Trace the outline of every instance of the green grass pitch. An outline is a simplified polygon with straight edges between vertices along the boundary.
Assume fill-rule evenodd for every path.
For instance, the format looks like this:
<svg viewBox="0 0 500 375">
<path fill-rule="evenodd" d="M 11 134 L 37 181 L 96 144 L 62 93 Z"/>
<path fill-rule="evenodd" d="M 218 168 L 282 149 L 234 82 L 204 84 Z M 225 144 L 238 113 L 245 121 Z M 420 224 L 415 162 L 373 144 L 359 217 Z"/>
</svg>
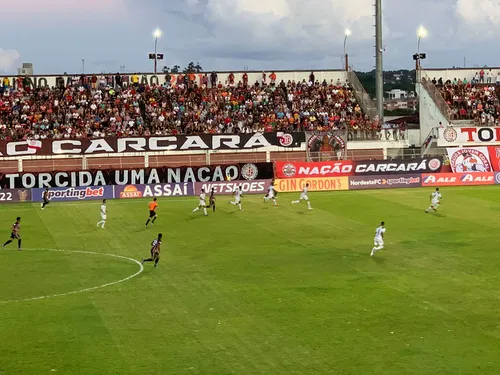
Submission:
<svg viewBox="0 0 500 375">
<path fill-rule="evenodd" d="M 442 188 L 443 198 L 440 215 L 424 214 L 432 189 L 416 189 L 321 193 L 309 193 L 314 210 L 308 211 L 305 205 L 289 205 L 299 194 L 279 194 L 279 208 L 263 202 L 260 196 L 244 197 L 242 213 L 226 203 L 230 197 L 218 196 L 218 211 L 208 217 L 190 212 L 197 204 L 197 198 L 159 199 L 159 217 L 154 227 L 143 228 L 147 215 L 147 200 L 109 200 L 107 229 L 97 229 L 100 202 L 53 203 L 43 212 L 38 204 L 0 205 L 0 229 L 7 240 L 14 217 L 22 216 L 23 247 L 28 251 L 18 252 L 14 243 L 0 253 L 0 375 L 80 374 L 243 375 L 311 375 L 498 374 L 500 370 L 500 248 L 500 189 L 494 187 Z M 159 268 L 146 263 L 143 272 L 126 281 L 114 283 L 139 272 L 139 265 L 130 260 L 101 255 L 107 253 L 139 260 L 149 255 L 150 243 L 160 231 L 165 236 Z M 381 219 L 386 221 L 386 248 L 370 258 L 373 234 Z M 28 249 L 62 249 L 97 253 L 41 251 Z M 59 294 L 51 299 L 5 302 Z M 113 285 L 80 293 L 68 293 L 107 284 Z"/>
</svg>

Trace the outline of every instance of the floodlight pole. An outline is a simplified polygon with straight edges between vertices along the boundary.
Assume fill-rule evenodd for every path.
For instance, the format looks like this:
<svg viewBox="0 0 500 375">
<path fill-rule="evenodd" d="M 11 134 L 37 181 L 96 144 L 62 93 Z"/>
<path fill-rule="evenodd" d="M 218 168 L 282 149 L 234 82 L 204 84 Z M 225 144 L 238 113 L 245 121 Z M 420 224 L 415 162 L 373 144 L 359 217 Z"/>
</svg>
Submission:
<svg viewBox="0 0 500 375">
<path fill-rule="evenodd" d="M 384 96 L 383 68 L 383 47 L 382 24 L 382 0 L 375 0 L 375 32 L 376 64 L 376 91 L 377 113 L 379 118 L 380 124 L 383 124 L 384 114 L 383 106 Z"/>
</svg>

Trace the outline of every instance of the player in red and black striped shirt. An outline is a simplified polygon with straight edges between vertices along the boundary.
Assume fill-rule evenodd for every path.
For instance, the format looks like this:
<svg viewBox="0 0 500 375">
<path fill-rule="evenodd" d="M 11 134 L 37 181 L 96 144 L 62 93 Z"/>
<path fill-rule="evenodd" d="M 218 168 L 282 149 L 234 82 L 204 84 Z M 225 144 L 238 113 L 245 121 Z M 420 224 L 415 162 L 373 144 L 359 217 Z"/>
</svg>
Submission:
<svg viewBox="0 0 500 375">
<path fill-rule="evenodd" d="M 154 267 L 156 268 L 158 264 L 160 257 L 160 250 L 162 238 L 162 234 L 160 233 L 156 239 L 152 241 L 151 246 L 152 246 L 151 251 L 151 257 L 147 259 L 143 259 L 142 264 L 146 262 L 153 262 L 154 260 Z"/>
<path fill-rule="evenodd" d="M 15 222 L 12 227 L 12 231 L 10 237 L 10 239 L 3 244 L 2 247 L 3 248 L 17 239 L 18 243 L 18 250 L 21 250 L 21 237 L 19 233 L 20 229 L 20 224 L 21 218 L 17 217 Z"/>
</svg>

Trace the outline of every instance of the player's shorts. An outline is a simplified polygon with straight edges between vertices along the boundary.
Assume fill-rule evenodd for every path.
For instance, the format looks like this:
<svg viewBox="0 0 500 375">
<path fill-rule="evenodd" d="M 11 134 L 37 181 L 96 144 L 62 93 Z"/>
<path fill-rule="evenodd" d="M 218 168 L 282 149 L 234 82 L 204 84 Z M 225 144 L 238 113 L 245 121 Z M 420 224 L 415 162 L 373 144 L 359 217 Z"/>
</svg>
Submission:
<svg viewBox="0 0 500 375">
<path fill-rule="evenodd" d="M 300 199 L 303 200 L 307 201 L 309 200 L 307 195 L 305 194 L 301 194 Z"/>
<path fill-rule="evenodd" d="M 101 214 L 101 219 L 105 221 L 106 219 L 107 221 L 107 215 L 105 214 Z"/>
<path fill-rule="evenodd" d="M 20 235 L 18 233 L 12 232 L 10 236 L 11 239 L 19 239 L 20 237 Z"/>
<path fill-rule="evenodd" d="M 269 193 L 268 194 L 268 198 L 270 199 L 274 199 L 275 198 L 275 194 L 271 192 Z"/>
<path fill-rule="evenodd" d="M 199 206 L 202 207 L 200 206 L 205 206 L 206 204 L 206 202 L 202 200 L 199 201 Z"/>
<path fill-rule="evenodd" d="M 44 204 L 46 205 L 50 203 L 50 201 L 49 200 L 44 198 L 43 201 Z"/>
<path fill-rule="evenodd" d="M 438 201 L 432 201 L 431 204 L 432 207 L 437 208 L 440 204 L 440 202 Z"/>
<path fill-rule="evenodd" d="M 215 199 L 211 199 L 209 202 L 210 207 L 211 206 L 215 205 Z"/>
<path fill-rule="evenodd" d="M 151 250 L 151 258 L 155 259 L 155 258 L 159 257 L 160 253 L 158 250 L 152 249 Z"/>
<path fill-rule="evenodd" d="M 241 199 L 237 198 L 236 197 L 235 202 L 236 204 L 240 204 L 241 203 Z"/>
<path fill-rule="evenodd" d="M 378 247 L 379 246 L 384 246 L 384 242 L 382 238 L 375 238 L 374 241 L 374 245 Z"/>
<path fill-rule="evenodd" d="M 156 216 L 156 212 L 154 210 L 150 210 L 149 215 L 150 219 L 151 218 L 155 216 Z"/>
</svg>

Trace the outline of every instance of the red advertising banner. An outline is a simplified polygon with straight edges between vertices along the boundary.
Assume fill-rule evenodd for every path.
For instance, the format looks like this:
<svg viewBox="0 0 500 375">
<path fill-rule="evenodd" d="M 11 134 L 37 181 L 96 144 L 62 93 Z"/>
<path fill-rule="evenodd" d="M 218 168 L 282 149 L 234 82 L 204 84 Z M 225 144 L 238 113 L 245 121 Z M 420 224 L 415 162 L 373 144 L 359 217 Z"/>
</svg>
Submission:
<svg viewBox="0 0 500 375">
<path fill-rule="evenodd" d="M 376 175 L 428 173 L 435 173 L 440 172 L 443 164 L 441 158 L 416 158 L 412 159 L 371 160 L 361 161 L 351 161 L 347 160 L 320 162 L 275 162 L 275 177 L 280 179 L 293 178 L 323 178 L 347 176 L 371 176 Z"/>
<path fill-rule="evenodd" d="M 317 162 L 287 162 L 277 161 L 275 164 L 275 176 L 280 179 L 295 178 L 308 178 L 331 177 L 346 176 L 351 175 L 354 169 L 354 165 L 352 161 L 339 161 Z"/>
<path fill-rule="evenodd" d="M 495 184 L 495 172 L 472 172 L 470 173 L 446 173 L 426 174 L 422 174 L 422 186 L 433 186 L 437 187 L 446 186 L 463 186 L 486 185 L 491 185 Z"/>
<path fill-rule="evenodd" d="M 492 167 L 494 171 L 500 172 L 500 145 L 499 147 L 495 146 L 488 146 L 488 152 L 491 164 Z"/>
</svg>

